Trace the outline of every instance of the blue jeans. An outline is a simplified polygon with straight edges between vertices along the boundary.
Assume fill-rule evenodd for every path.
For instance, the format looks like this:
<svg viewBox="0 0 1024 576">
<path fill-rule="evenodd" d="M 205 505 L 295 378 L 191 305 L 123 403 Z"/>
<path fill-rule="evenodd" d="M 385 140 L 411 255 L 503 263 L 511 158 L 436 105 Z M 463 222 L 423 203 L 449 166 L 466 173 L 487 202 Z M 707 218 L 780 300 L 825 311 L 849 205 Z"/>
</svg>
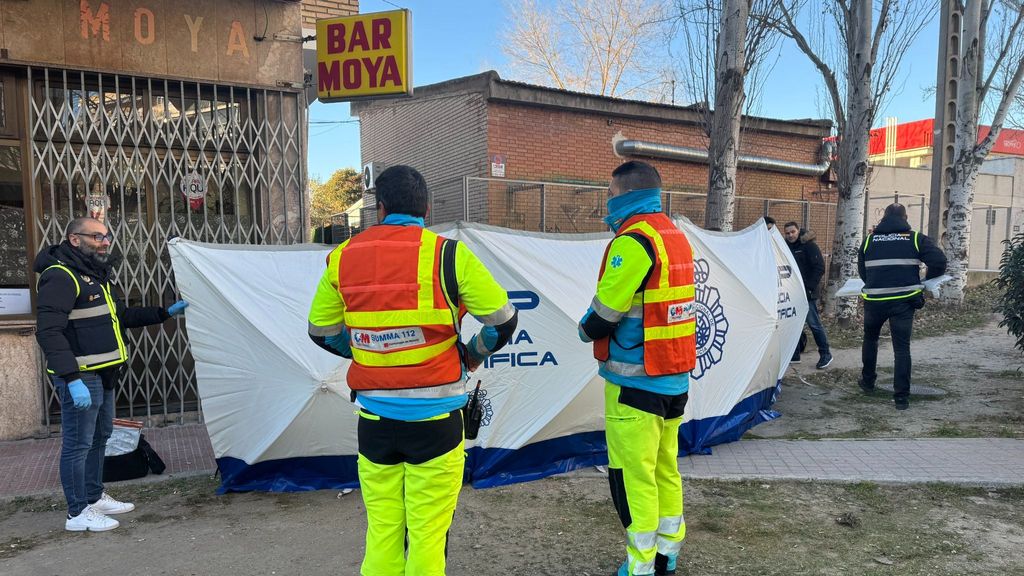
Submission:
<svg viewBox="0 0 1024 576">
<path fill-rule="evenodd" d="M 819 352 L 819 355 L 823 356 L 830 353 L 830 350 L 825 330 L 821 322 L 817 305 L 817 299 L 808 299 L 808 305 L 807 324 L 811 331 Z"/>
<path fill-rule="evenodd" d="M 84 372 L 80 376 L 90 392 L 92 403 L 89 408 L 82 410 L 75 408 L 65 380 L 53 376 L 53 382 L 61 401 L 62 447 L 60 459 L 60 479 L 68 505 L 68 512 L 73 517 L 78 515 L 90 504 L 99 500 L 103 491 L 103 471 L 105 447 L 113 429 L 114 401 L 114 392 L 104 388 L 100 377 L 96 373 Z"/>
</svg>

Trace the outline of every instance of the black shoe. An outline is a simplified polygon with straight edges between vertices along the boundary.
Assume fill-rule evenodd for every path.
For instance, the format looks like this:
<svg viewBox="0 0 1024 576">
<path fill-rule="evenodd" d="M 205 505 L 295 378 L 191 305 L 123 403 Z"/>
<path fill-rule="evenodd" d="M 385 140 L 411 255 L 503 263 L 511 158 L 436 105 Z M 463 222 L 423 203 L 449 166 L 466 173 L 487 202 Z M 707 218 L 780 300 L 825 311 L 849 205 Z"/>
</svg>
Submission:
<svg viewBox="0 0 1024 576">
<path fill-rule="evenodd" d="M 895 406 L 896 410 L 907 410 L 909 407 L 909 401 L 906 399 L 895 399 Z"/>
<path fill-rule="evenodd" d="M 790 363 L 792 364 L 801 363 L 801 357 L 799 352 L 795 353 L 794 353 L 791 359 Z"/>
<path fill-rule="evenodd" d="M 816 365 L 816 369 L 824 369 L 828 367 L 833 361 L 833 357 L 830 353 L 826 352 L 820 356 L 819 360 Z"/>
<path fill-rule="evenodd" d="M 875 389 L 874 383 L 868 384 L 862 378 L 858 380 L 858 384 L 863 393 L 867 395 L 871 395 L 874 393 Z"/>
</svg>

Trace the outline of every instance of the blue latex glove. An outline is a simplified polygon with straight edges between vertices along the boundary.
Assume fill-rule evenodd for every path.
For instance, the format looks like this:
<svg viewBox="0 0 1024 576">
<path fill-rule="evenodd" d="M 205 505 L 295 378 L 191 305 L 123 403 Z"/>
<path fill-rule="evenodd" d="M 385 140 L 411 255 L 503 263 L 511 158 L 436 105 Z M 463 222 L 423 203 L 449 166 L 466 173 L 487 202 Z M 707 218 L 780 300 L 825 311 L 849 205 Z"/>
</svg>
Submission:
<svg viewBox="0 0 1024 576">
<path fill-rule="evenodd" d="M 75 407 L 82 410 L 87 409 L 91 406 L 91 395 L 87 387 L 81 379 L 77 379 L 67 384 L 68 390 L 72 398 Z"/>
<path fill-rule="evenodd" d="M 189 306 L 188 302 L 183 300 L 179 300 L 166 309 L 167 313 L 172 317 L 183 313 L 185 309 Z"/>
</svg>

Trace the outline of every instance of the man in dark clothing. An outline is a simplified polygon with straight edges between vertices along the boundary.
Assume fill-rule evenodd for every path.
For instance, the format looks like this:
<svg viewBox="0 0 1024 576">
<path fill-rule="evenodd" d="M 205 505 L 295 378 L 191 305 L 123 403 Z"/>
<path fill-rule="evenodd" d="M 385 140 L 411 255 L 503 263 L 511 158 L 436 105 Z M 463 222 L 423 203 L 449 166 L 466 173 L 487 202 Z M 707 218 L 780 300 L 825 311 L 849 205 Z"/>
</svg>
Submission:
<svg viewBox="0 0 1024 576">
<path fill-rule="evenodd" d="M 810 231 L 803 231 L 795 221 L 784 224 L 784 236 L 797 264 L 805 287 L 808 306 L 807 322 L 818 348 L 819 359 L 816 365 L 818 369 L 828 368 L 832 361 L 826 332 L 821 322 L 817 306 L 820 295 L 820 283 L 825 271 L 825 263 L 820 250 L 815 241 L 815 234 Z M 791 362 L 799 362 L 805 338 L 801 333 L 801 344 L 794 353 Z"/>
<path fill-rule="evenodd" d="M 127 307 L 113 281 L 113 265 L 108 253 L 113 237 L 101 221 L 90 218 L 78 218 L 69 225 L 63 243 L 43 249 L 36 258 L 35 271 L 39 273 L 37 305 L 37 340 L 45 356 L 49 373 L 61 400 L 62 446 L 60 461 L 60 479 L 69 506 L 65 529 L 71 531 L 102 531 L 114 529 L 120 524 L 107 516 L 132 511 L 134 504 L 115 500 L 104 492 L 102 479 L 105 445 L 111 433 L 114 410 L 114 390 L 127 356 L 123 329 L 162 323 L 172 316 L 182 313 L 187 303 L 181 300 L 166 309 L 159 307 Z"/>
<path fill-rule="evenodd" d="M 924 306 L 923 286 L 920 276 L 920 264 L 927 265 L 926 279 L 938 277 L 945 272 L 947 258 L 928 236 L 912 231 L 907 219 L 905 206 L 894 203 L 886 208 L 883 217 L 858 253 L 858 274 L 865 283 L 861 296 L 864 300 L 864 339 L 862 349 L 862 374 L 859 384 L 864 392 L 870 394 L 875 390 L 877 352 L 880 329 L 889 320 L 895 359 L 894 374 L 894 400 L 897 411 L 908 409 L 911 374 L 910 344 L 914 312 Z"/>
</svg>

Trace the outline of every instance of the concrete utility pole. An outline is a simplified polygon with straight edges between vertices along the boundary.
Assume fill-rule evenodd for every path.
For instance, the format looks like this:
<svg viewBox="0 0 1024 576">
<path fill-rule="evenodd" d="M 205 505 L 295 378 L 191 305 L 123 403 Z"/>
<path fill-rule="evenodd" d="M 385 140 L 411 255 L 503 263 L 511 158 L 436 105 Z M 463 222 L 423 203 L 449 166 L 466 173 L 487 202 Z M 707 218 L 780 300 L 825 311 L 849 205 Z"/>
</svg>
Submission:
<svg viewBox="0 0 1024 576">
<path fill-rule="evenodd" d="M 953 176 L 953 168 L 957 103 L 957 83 L 959 79 L 960 57 L 959 49 L 962 29 L 956 25 L 963 21 L 962 9 L 956 0 L 940 0 L 939 38 L 935 100 L 935 113 L 933 129 L 933 151 L 928 226 L 927 234 L 939 244 L 946 227 L 946 211 L 949 205 L 949 189 Z M 947 248 L 940 243 L 943 249 Z"/>
</svg>

